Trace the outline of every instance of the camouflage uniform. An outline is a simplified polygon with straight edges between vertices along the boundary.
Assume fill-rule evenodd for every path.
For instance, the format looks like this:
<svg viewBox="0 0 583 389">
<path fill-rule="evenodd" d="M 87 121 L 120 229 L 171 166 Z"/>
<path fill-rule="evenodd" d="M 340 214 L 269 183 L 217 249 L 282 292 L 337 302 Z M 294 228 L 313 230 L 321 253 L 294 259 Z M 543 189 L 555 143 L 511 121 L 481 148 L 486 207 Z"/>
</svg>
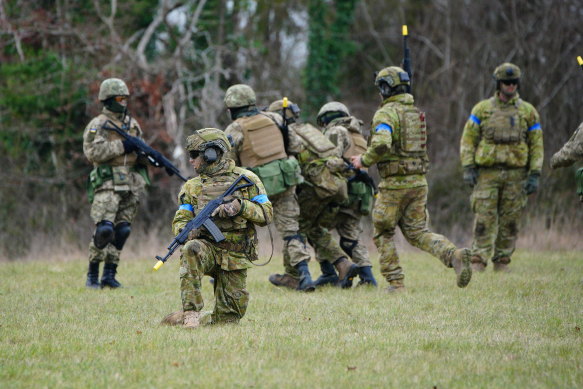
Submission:
<svg viewBox="0 0 583 389">
<path fill-rule="evenodd" d="M 336 229 L 340 237 L 340 244 L 343 249 L 359 267 L 368 267 L 372 266 L 369 256 L 368 250 L 360 238 L 363 232 L 361 221 L 362 215 L 357 208 L 359 204 L 351 204 L 343 203 L 329 210 L 329 214 L 322 223 L 327 227 Z M 353 138 L 350 133 L 349 127 L 356 128 L 360 131 L 363 122 L 352 116 L 333 119 L 323 130 L 324 135 L 327 136 L 336 147 L 336 156 L 340 158 L 360 154 L 355 148 Z"/>
<path fill-rule="evenodd" d="M 208 165 L 203 171 L 197 171 L 200 175 L 186 182 L 178 195 L 179 205 L 172 223 L 173 234 L 177 235 L 188 222 L 211 200 L 222 193 L 242 174 L 249 178 L 255 185 L 240 190 L 234 193 L 233 197 L 240 200 L 241 208 L 234 217 L 215 217 L 214 220 L 225 236 L 225 241 L 217 243 L 205 229 L 201 229 L 197 237 L 187 242 L 182 248 L 182 253 L 180 271 L 182 304 L 185 314 L 190 311 L 200 312 L 204 306 L 201 290 L 201 279 L 204 274 L 214 278 L 215 307 L 211 315 L 201 321 L 207 323 L 238 322 L 245 314 L 250 296 L 246 289 L 247 270 L 257 258 L 257 235 L 254 225 L 264 226 L 271 222 L 273 215 L 272 206 L 267 197 L 263 185 L 257 176 L 248 170 L 236 167 L 234 161 L 224 157 L 218 161 Z M 211 129 L 217 132 L 221 130 Z"/>
<path fill-rule="evenodd" d="M 280 194 L 270 195 L 270 199 L 274 209 L 274 218 L 275 226 L 284 241 L 283 250 L 283 261 L 286 274 L 294 280 L 299 280 L 299 273 L 296 267 L 300 264 L 309 262 L 310 258 L 307 247 L 300 233 L 300 227 L 299 223 L 300 211 L 295 185 L 289 186 L 286 182 L 287 189 Z M 242 155 L 246 146 L 245 133 L 247 123 L 255 117 L 268 118 L 276 134 L 269 134 L 284 139 L 279 130 L 284 124 L 281 116 L 272 112 L 263 112 L 255 109 L 255 95 L 251 88 L 243 85 L 237 85 L 229 88 L 225 101 L 229 108 L 246 107 L 244 113 L 235 118 L 233 122 L 225 129 L 225 134 L 231 137 L 233 146 L 229 154 L 229 158 L 233 159 L 238 166 L 243 166 L 252 168 L 264 165 L 260 163 L 247 166 Z M 293 132 L 289 130 L 287 148 L 280 153 L 274 160 L 287 159 L 294 159 L 293 155 L 298 154 L 301 150 L 301 141 Z M 274 150 L 278 147 L 274 139 Z"/>
<path fill-rule="evenodd" d="M 555 169 L 561 167 L 571 166 L 575 162 L 583 160 L 583 123 L 581 123 L 569 140 L 561 149 L 553 155 L 550 162 L 551 168 Z M 583 169 L 578 169 L 577 174 L 578 186 L 577 190 L 580 197 L 580 201 L 583 202 Z"/>
<path fill-rule="evenodd" d="M 469 118 L 465 125 L 461 139 L 460 154 L 462 164 L 466 170 L 476 167 L 478 175 L 470 200 L 472 209 L 475 214 L 474 227 L 474 239 L 472 249 L 472 262 L 481 269 L 486 266 L 488 259 L 492 260 L 496 271 L 507 265 L 514 250 L 519 227 L 518 222 L 527 202 L 526 186 L 533 176 L 538 182 L 543 162 L 543 136 L 538 112 L 532 105 L 521 99 L 517 93 L 506 102 L 501 100 L 498 91 L 493 97 L 482 101 L 473 107 Z M 494 71 L 499 83 L 505 75 L 497 76 L 501 69 L 509 69 L 517 83 L 520 75 L 518 68 L 511 64 L 503 64 Z"/>
<path fill-rule="evenodd" d="M 83 148 L 85 156 L 93 163 L 94 169 L 91 174 L 89 183 L 94 193 L 90 215 L 97 227 L 95 234 L 89 245 L 90 272 L 96 268 L 98 273 L 99 262 L 105 262 L 105 269 L 113 269 L 114 274 L 119 261 L 121 250 L 130 232 L 130 225 L 136 215 L 140 196 L 144 191 L 146 183 L 145 176 L 137 172 L 140 162 L 136 153 L 125 151 L 121 136 L 113 131 L 102 128 L 108 120 L 119 127 L 125 129 L 130 135 L 142 138 L 143 133 L 137 121 L 124 113 L 116 113 L 104 106 L 102 113 L 90 121 L 84 130 L 83 141 Z M 124 83 L 125 90 L 117 92 L 127 96 L 127 88 Z M 107 96 L 100 92 L 100 100 L 104 101 Z M 107 86 L 107 82 L 114 79 L 107 79 L 102 85 Z M 104 278 L 109 275 L 104 269 Z M 99 286 L 95 281 L 91 286 Z"/>
<path fill-rule="evenodd" d="M 469 265 L 469 250 L 459 249 L 444 236 L 429 231 L 427 225 L 427 211 L 426 207 L 428 187 L 425 176 L 428 165 L 426 150 L 426 129 L 424 113 L 415 108 L 412 94 L 400 92 L 385 98 L 373 118 L 371 135 L 367 151 L 360 157 L 361 165 L 368 167 L 376 162 L 380 175 L 379 194 L 376 200 L 373 212 L 373 220 L 375 231 L 374 241 L 379 251 L 380 271 L 390 284 L 389 291 L 403 287 L 404 275 L 398 257 L 394 241 L 395 228 L 399 226 L 405 238 L 410 244 L 439 258 L 444 265 L 455 268 L 458 278 L 458 286 L 465 287 L 472 277 Z M 377 77 L 377 84 L 384 96 L 382 83 L 388 78 L 390 86 L 408 85 L 408 78 L 406 73 L 398 67 L 390 67 L 382 70 Z M 400 78 L 402 83 L 395 82 L 395 78 Z"/>
</svg>

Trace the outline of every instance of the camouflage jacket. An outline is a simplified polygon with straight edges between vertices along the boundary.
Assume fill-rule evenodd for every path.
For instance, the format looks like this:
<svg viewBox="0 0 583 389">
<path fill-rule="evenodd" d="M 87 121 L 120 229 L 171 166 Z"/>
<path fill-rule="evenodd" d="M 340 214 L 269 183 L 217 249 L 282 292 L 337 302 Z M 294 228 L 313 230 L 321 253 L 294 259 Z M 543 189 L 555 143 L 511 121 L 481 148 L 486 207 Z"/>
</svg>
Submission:
<svg viewBox="0 0 583 389">
<path fill-rule="evenodd" d="M 226 134 L 231 136 L 233 141 L 234 146 L 227 156 L 234 161 L 239 167 L 241 164 L 239 157 L 244 140 L 243 129 L 237 118 L 224 131 Z M 296 155 L 300 153 L 303 148 L 301 140 L 293 131 L 289 131 L 289 146 L 288 150 L 291 155 Z M 259 113 L 267 116 L 273 120 L 278 126 L 283 126 L 283 118 L 279 114 L 271 112 L 263 112 Z"/>
<path fill-rule="evenodd" d="M 323 130 L 324 135 L 336 146 L 336 156 L 342 158 L 347 151 L 353 147 L 353 139 L 347 126 L 351 126 L 359 128 L 361 124 L 361 121 L 351 115 L 350 117 L 343 117 L 332 120 Z"/>
<path fill-rule="evenodd" d="M 582 122 L 565 145 L 557 152 L 553 155 L 550 162 L 552 168 L 565 167 L 569 166 L 578 161 L 583 160 L 583 122 Z"/>
<path fill-rule="evenodd" d="M 475 105 L 463 130 L 460 147 L 460 158 L 463 166 L 475 165 L 480 167 L 501 166 L 509 168 L 525 168 L 530 171 L 540 172 L 542 168 L 544 153 L 542 132 L 539 115 L 535 108 L 529 103 L 520 99 L 518 94 L 507 102 L 502 102 L 497 93 L 494 97 L 482 101 Z M 515 141 L 509 142 L 496 141 L 497 131 L 502 132 L 506 130 L 513 131 L 518 135 Z M 505 111 L 510 112 L 509 120 L 507 125 L 502 125 L 494 120 L 495 115 Z"/>
<path fill-rule="evenodd" d="M 178 196 L 179 208 L 175 214 L 172 224 L 172 231 L 176 236 L 192 218 L 211 200 L 225 191 L 237 177 L 243 174 L 256 184 L 233 193 L 233 197 L 241 200 L 241 210 L 237 216 L 230 218 L 214 218 L 215 223 L 221 230 L 226 238 L 225 243 L 215 243 L 219 248 L 223 248 L 221 258 L 217 258 L 217 264 L 224 270 L 237 270 L 251 267 L 251 261 L 257 259 L 257 236 L 255 225 L 264 226 L 270 223 L 273 217 L 272 205 L 267 196 L 263 185 L 257 176 L 248 170 L 236 167 L 234 161 L 224 158 L 220 163 L 219 169 L 211 175 L 202 174 L 185 182 Z M 205 239 L 212 243 L 215 242 L 210 235 L 203 227 L 200 238 Z M 229 250 L 225 244 L 240 247 L 235 250 Z"/>
<path fill-rule="evenodd" d="M 399 139 L 401 121 L 396 107 L 400 105 L 405 106 L 414 104 L 414 97 L 410 94 L 398 94 L 385 99 L 373 117 L 371 125 L 371 134 L 369 138 L 367 151 L 361 156 L 362 162 L 366 168 L 372 165 L 400 159 L 397 155 L 392 152 L 392 146 L 395 141 Z M 425 174 L 411 174 L 407 175 L 391 176 L 382 178 L 379 184 L 379 188 L 384 189 L 403 189 L 414 188 L 427 185 Z"/>
<path fill-rule="evenodd" d="M 112 122 L 120 128 L 127 128 L 128 134 L 141 138 L 143 133 L 137 121 L 129 116 L 112 112 L 104 107 L 101 114 L 91 120 L 84 130 L 83 139 L 83 150 L 85 155 L 88 159 L 95 167 L 102 166 L 110 166 L 114 168 L 114 174 L 128 175 L 129 179 L 124 185 L 116 185 L 111 181 L 105 182 L 98 190 L 117 189 L 131 190 L 133 192 L 138 192 L 143 190 L 146 184 L 142 176 L 135 171 L 135 166 L 139 164 L 145 165 L 146 161 L 138 157 L 135 152 L 125 154 L 122 142 L 123 138 L 115 132 L 110 130 L 105 130 L 103 127 L 108 120 Z"/>
</svg>

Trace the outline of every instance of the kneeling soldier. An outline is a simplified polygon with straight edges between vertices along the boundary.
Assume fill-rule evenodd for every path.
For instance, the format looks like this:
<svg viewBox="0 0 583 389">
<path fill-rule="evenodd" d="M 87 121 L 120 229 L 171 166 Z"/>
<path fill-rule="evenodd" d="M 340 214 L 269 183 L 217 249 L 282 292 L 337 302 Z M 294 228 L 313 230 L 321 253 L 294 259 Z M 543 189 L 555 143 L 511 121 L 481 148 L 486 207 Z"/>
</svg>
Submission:
<svg viewBox="0 0 583 389">
<path fill-rule="evenodd" d="M 264 226 L 271 222 L 273 215 L 272 206 L 267 196 L 263 185 L 255 174 L 245 169 L 234 166 L 235 162 L 224 155 L 232 149 L 225 134 L 220 129 L 208 128 L 197 131 L 187 138 L 187 149 L 190 155 L 190 162 L 199 176 L 187 181 L 181 190 L 178 198 L 180 206 L 175 215 L 172 226 L 175 235 L 211 200 L 224 192 L 240 175 L 244 175 L 256 184 L 237 191 L 229 201 L 222 204 L 214 213 L 214 221 L 223 233 L 226 239 L 217 243 L 206 229 L 201 229 L 191 232 L 188 242 L 183 246 L 180 270 L 182 304 L 184 312 L 184 327 L 194 328 L 203 323 L 213 323 L 238 322 L 246 313 L 249 297 L 246 287 L 247 269 L 252 266 L 251 262 L 257 259 L 258 253 L 257 249 L 258 243 L 255 225 Z M 201 292 L 201 279 L 204 274 L 214 278 L 215 309 L 209 317 L 201 318 L 201 312 L 204 304 Z"/>
</svg>

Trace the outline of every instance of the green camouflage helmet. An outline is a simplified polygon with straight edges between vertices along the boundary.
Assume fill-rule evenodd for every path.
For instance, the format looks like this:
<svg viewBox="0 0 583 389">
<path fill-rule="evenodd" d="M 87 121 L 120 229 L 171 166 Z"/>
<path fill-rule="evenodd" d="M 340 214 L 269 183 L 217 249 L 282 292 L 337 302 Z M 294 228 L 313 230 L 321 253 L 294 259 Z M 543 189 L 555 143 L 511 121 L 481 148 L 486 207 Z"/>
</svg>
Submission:
<svg viewBox="0 0 583 389">
<path fill-rule="evenodd" d="M 202 152 L 209 147 L 215 146 L 222 150 L 225 153 L 231 150 L 231 145 L 229 140 L 225 133 L 219 129 L 213 128 L 204 128 L 197 131 L 192 135 L 188 136 L 186 142 L 187 143 L 186 148 L 189 151 L 198 151 Z"/>
<path fill-rule="evenodd" d="M 123 80 L 116 78 L 110 78 L 105 80 L 101 83 L 98 98 L 100 101 L 104 101 L 112 97 L 117 96 L 129 96 L 129 91 L 127 86 Z"/>
<path fill-rule="evenodd" d="M 229 108 L 236 108 L 248 106 L 256 104 L 256 97 L 255 93 L 252 88 L 247 85 L 243 84 L 237 84 L 228 88 L 225 95 L 224 101 L 225 105 Z"/>
<path fill-rule="evenodd" d="M 350 114 L 348 108 L 343 104 L 339 102 L 334 101 L 324 104 L 321 108 L 317 116 L 317 120 L 318 122 L 322 121 L 320 119 L 328 113 L 336 112 L 345 114 L 342 116 L 350 116 Z"/>
<path fill-rule="evenodd" d="M 409 76 L 402 68 L 395 66 L 391 66 L 383 69 L 376 73 L 375 78 L 375 85 L 380 88 L 381 84 L 385 81 L 391 89 L 396 87 L 400 85 L 410 85 L 410 81 Z"/>
<path fill-rule="evenodd" d="M 299 118 L 300 112 L 301 112 L 299 106 L 291 101 L 292 100 L 287 100 L 286 119 Z M 277 113 L 282 114 L 283 106 L 283 99 L 280 99 L 273 102 L 269 105 L 268 110 L 269 112 L 273 112 Z"/>
<path fill-rule="evenodd" d="M 496 81 L 511 80 L 519 80 L 521 76 L 521 71 L 519 67 L 511 63 L 503 63 L 494 69 L 493 77 Z"/>
</svg>

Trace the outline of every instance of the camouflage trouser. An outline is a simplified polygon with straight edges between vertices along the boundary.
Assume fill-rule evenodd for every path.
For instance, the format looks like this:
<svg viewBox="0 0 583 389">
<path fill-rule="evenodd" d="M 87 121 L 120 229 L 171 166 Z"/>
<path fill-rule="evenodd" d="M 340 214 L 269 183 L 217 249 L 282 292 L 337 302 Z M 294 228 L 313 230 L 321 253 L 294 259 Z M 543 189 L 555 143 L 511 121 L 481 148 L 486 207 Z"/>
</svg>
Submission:
<svg viewBox="0 0 583 389">
<path fill-rule="evenodd" d="M 352 258 L 353 262 L 360 267 L 372 266 L 369 256 L 368 250 L 363 243 L 362 235 L 363 231 L 361 224 L 362 215 L 354 209 L 347 207 L 329 207 L 320 219 L 321 224 L 329 229 L 336 228 L 340 238 L 340 245 L 347 255 Z"/>
<path fill-rule="evenodd" d="M 126 222 L 131 223 L 136 215 L 139 204 L 139 197 L 136 193 L 129 191 L 116 192 L 112 190 L 103 190 L 96 193 L 91 208 L 90 214 L 95 224 L 103 220 L 111 221 L 115 225 L 121 222 Z M 93 238 L 89 245 L 89 262 L 95 262 L 93 261 L 119 264 L 120 252 L 111 243 L 101 250 L 94 246 Z"/>
<path fill-rule="evenodd" d="M 326 200 L 319 199 L 312 187 L 303 185 L 298 197 L 300 208 L 300 232 L 305 235 L 315 251 L 317 262 L 329 261 L 333 264 L 337 259 L 346 255 L 338 243 L 333 237 L 329 230 L 322 226 L 320 221 L 329 204 Z"/>
<path fill-rule="evenodd" d="M 472 209 L 475 214 L 474 227 L 474 238 L 472 248 L 472 254 L 478 257 L 485 265 L 490 257 L 494 263 L 501 258 L 510 258 L 514 251 L 519 227 L 519 220 L 527 202 L 527 197 L 524 187 L 527 174 L 525 169 L 480 168 L 478 180 L 470 199 Z"/>
<path fill-rule="evenodd" d="M 272 197 L 270 200 L 273 206 L 274 218 L 274 222 L 277 229 L 284 241 L 283 256 L 283 262 L 286 274 L 298 279 L 300 273 L 293 267 L 303 261 L 309 262 L 310 258 L 306 244 L 301 240 L 299 223 L 300 209 L 294 186 L 282 193 Z"/>
<path fill-rule="evenodd" d="M 412 245 L 429 253 L 438 258 L 447 266 L 451 267 L 451 258 L 457 247 L 443 236 L 429 231 L 427 227 L 427 216 L 426 207 L 428 186 L 405 189 L 380 189 L 373 211 L 373 221 L 375 229 L 375 235 L 374 240 L 379 252 L 380 271 L 389 283 L 403 280 L 404 276 L 394 242 L 395 228 L 399 226 L 406 240 Z"/>
<path fill-rule="evenodd" d="M 247 269 L 224 271 L 219 264 L 221 255 L 229 255 L 224 250 L 217 248 L 206 240 L 196 239 L 187 242 L 182 249 L 181 264 L 179 272 L 181 283 L 181 295 L 183 311 L 191 310 L 200 311 L 205 307 L 201 292 L 201 280 L 204 274 L 214 278 L 214 286 L 215 306 L 211 316 L 212 323 L 229 322 L 238 322 L 245 314 L 249 300 L 249 294 L 246 289 Z"/>
</svg>

